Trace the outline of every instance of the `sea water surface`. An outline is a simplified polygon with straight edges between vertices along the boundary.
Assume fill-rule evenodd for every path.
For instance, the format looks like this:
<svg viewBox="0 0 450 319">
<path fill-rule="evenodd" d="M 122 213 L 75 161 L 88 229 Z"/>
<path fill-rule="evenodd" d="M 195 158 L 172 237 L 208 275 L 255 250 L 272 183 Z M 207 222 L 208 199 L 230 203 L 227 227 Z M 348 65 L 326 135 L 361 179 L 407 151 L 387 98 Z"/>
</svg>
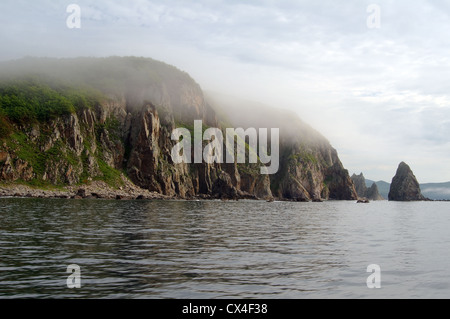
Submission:
<svg viewBox="0 0 450 319">
<path fill-rule="evenodd" d="M 327 298 L 450 298 L 450 202 L 416 202 L 406 203 L 382 201 L 365 204 L 343 201 L 330 201 L 322 203 L 306 203 L 247 201 L 232 202 L 212 201 L 133 201 L 22 199 L 0 199 L 0 298 L 201 298 L 257 298 L 272 299 Z M 67 266 L 77 264 L 81 270 L 81 289 L 67 288 Z M 367 272 L 367 267 L 373 264 L 379 265 L 381 272 L 381 289 L 369 289 L 366 282 L 371 273 Z"/>
</svg>

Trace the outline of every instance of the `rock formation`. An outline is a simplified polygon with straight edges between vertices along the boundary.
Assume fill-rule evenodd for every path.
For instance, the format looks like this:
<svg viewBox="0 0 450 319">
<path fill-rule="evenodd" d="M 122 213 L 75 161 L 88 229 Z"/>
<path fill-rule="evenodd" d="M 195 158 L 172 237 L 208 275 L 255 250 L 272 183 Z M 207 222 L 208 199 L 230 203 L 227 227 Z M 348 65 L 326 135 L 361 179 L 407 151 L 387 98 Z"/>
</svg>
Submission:
<svg viewBox="0 0 450 319">
<path fill-rule="evenodd" d="M 373 183 L 371 187 L 367 189 L 366 197 L 371 200 L 376 200 L 374 201 L 380 200 L 384 200 L 384 199 L 379 192 L 379 191 L 378 187 L 376 183 Z"/>
<path fill-rule="evenodd" d="M 25 182 L 38 185 L 47 183 L 53 185 L 80 185 L 100 180 L 119 187 L 124 175 L 136 185 L 144 189 L 171 197 L 186 198 L 194 197 L 232 199 L 247 198 L 305 200 L 335 199 L 342 200 L 352 200 L 357 198 L 353 183 L 334 149 L 326 139 L 292 114 L 268 108 L 264 125 L 255 122 L 243 123 L 236 119 L 227 119 L 221 111 L 232 109 L 230 104 L 221 105 L 207 100 L 198 84 L 187 74 L 161 62 L 143 58 L 108 58 L 104 59 L 27 59 L 0 64 L 0 75 L 14 73 L 17 81 L 26 89 L 30 82 L 22 81 L 28 74 L 39 75 L 39 83 L 31 82 L 34 89 L 26 92 L 33 94 L 42 87 L 43 95 L 52 92 L 63 102 L 72 101 L 73 107 L 69 113 L 41 114 L 33 121 L 28 121 L 9 119 L 0 113 L 0 120 L 8 124 L 7 130 L 0 131 L 0 182 Z M 253 127 L 280 128 L 280 170 L 273 176 L 259 174 L 259 165 L 230 163 L 174 164 L 171 159 L 171 150 L 176 143 L 170 139 L 174 128 L 182 127 L 192 131 L 193 120 L 202 120 L 206 127 L 217 127 L 223 130 L 227 127 Z M 9 82 L 0 79 L 0 99 L 3 85 L 7 87 Z M 252 119 L 262 111 L 258 109 L 246 119 Z M 18 88 L 14 87 L 4 92 L 13 92 Z M 86 94 L 78 92 L 79 88 L 86 90 Z M 244 119 L 240 110 L 240 119 Z"/>
<path fill-rule="evenodd" d="M 421 194 L 420 186 L 415 176 L 409 166 L 405 163 L 401 162 L 393 179 L 391 185 L 389 195 L 389 201 L 422 201 L 427 199 Z"/>
<path fill-rule="evenodd" d="M 365 178 L 362 172 L 360 175 L 353 174 L 351 178 L 352 179 L 355 186 L 356 191 L 360 199 L 377 200 L 382 200 L 384 199 L 379 193 L 376 183 L 373 183 L 371 187 L 367 189 L 366 182 Z"/>
<path fill-rule="evenodd" d="M 366 198 L 367 196 L 367 188 L 365 183 L 365 179 L 363 175 L 363 173 L 362 173 L 359 175 L 353 174 L 351 177 L 355 186 L 355 189 L 357 193 L 359 198 Z"/>
</svg>

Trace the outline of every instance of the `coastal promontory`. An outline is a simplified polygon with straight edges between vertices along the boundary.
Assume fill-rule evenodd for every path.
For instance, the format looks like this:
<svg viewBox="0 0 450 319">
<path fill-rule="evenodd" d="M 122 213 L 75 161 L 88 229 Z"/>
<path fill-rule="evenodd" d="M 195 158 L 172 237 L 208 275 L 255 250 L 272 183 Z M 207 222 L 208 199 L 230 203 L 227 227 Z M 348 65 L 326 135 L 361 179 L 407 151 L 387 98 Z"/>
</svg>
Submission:
<svg viewBox="0 0 450 319">
<path fill-rule="evenodd" d="M 326 199 L 353 200 L 357 198 L 352 180 L 328 140 L 292 113 L 277 108 L 256 106 L 252 108 L 248 102 L 226 101 L 206 97 L 199 85 L 186 73 L 172 66 L 148 58 L 126 57 L 103 58 L 50 59 L 30 58 L 0 63 L 0 186 L 6 196 L 10 187 L 21 185 L 40 188 L 72 187 L 75 191 L 82 188 L 98 195 L 102 192 L 97 187 L 89 189 L 91 184 L 106 185 L 113 188 L 129 189 L 130 184 L 152 193 L 133 191 L 133 196 L 155 196 L 159 194 L 173 198 L 245 199 L 250 198 L 308 201 Z M 201 121 L 204 129 L 217 129 L 224 133 L 227 128 L 279 129 L 279 171 L 269 176 L 260 174 L 261 163 L 249 163 L 249 154 L 256 151 L 245 139 L 246 163 L 231 162 L 173 163 L 171 151 L 177 142 L 171 139 L 173 130 L 180 128 L 195 137 L 195 121 Z M 271 148 L 262 151 L 275 151 Z M 23 193 L 15 189 L 14 193 Z"/>
</svg>

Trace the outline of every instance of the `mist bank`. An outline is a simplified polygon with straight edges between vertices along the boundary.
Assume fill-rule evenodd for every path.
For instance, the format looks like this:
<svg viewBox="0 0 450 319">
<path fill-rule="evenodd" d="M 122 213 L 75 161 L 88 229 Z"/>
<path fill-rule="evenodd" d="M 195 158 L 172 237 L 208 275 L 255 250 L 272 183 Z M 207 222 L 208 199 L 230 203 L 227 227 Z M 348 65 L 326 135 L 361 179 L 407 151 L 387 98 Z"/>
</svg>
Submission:
<svg viewBox="0 0 450 319">
<path fill-rule="evenodd" d="M 245 101 L 223 99 L 217 95 L 209 94 L 205 96 L 201 88 L 188 74 L 162 62 L 146 58 L 129 57 L 52 59 L 29 58 L 0 63 L 0 140 L 0 183 L 26 183 L 39 187 L 76 185 L 81 187 L 96 181 L 103 181 L 113 187 L 121 187 L 124 178 L 141 188 L 170 197 L 184 198 L 261 199 L 281 199 L 302 201 L 328 199 L 351 200 L 358 198 L 353 183 L 338 157 L 337 152 L 323 136 L 290 112 Z M 205 129 L 217 128 L 225 133 L 227 128 L 280 128 L 279 169 L 276 174 L 268 175 L 259 174 L 261 163 L 186 163 L 172 163 L 171 151 L 176 143 L 170 136 L 177 127 L 192 131 L 195 120 L 201 120 Z"/>
</svg>

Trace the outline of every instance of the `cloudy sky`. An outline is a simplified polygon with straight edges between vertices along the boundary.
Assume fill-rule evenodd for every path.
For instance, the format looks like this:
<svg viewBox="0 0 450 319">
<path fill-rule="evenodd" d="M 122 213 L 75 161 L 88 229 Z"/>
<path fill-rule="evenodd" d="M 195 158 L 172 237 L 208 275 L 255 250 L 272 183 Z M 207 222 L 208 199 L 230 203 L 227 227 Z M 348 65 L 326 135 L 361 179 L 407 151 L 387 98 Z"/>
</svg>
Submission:
<svg viewBox="0 0 450 319">
<path fill-rule="evenodd" d="M 66 1 L 44 0 L 29 1 L 17 0 L 1 0 L 0 5 L 0 61 L 29 56 L 43 56 L 60 57 L 129 55 L 151 57 L 174 65 L 190 74 L 205 89 L 254 100 L 278 107 L 292 109 L 330 140 L 350 174 L 364 172 L 366 178 L 390 182 L 400 161 L 408 162 L 420 182 L 450 182 L 450 5 L 447 1 L 357 0 L 284 1 L 192 0 L 188 1 L 118 0 L 72 0 Z M 67 28 L 67 6 L 77 4 L 81 9 L 81 29 Z"/>
</svg>

